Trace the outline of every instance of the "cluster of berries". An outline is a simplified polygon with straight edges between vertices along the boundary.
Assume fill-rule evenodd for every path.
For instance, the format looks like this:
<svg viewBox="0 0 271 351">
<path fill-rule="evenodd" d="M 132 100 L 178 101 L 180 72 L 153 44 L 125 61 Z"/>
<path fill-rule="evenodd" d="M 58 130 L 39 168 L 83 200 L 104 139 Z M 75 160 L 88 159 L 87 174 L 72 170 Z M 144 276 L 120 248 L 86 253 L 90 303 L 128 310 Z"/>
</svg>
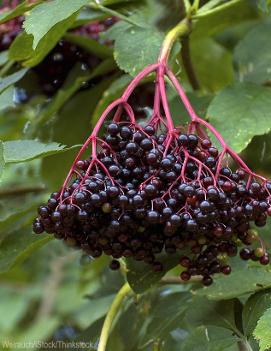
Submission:
<svg viewBox="0 0 271 351">
<path fill-rule="evenodd" d="M 158 257 L 163 252 L 169 255 L 180 253 L 180 263 L 185 269 L 180 276 L 184 280 L 189 280 L 192 275 L 202 275 L 203 284 L 208 285 L 212 283 L 212 274 L 221 272 L 228 275 L 231 271 L 230 266 L 224 262 L 226 256 L 237 256 L 239 244 L 250 245 L 256 238 L 250 228 L 251 222 L 260 227 L 266 225 L 267 213 L 271 215 L 269 200 L 271 189 L 271 183 L 261 184 L 248 178 L 247 174 L 241 167 L 233 171 L 228 167 L 218 168 L 220 163 L 219 152 L 207 138 L 201 138 L 196 133 L 188 134 L 178 130 L 174 138 L 170 138 L 154 125 L 150 124 L 144 128 L 127 122 L 111 123 L 107 127 L 107 134 L 100 141 L 100 148 L 96 159 L 78 160 L 73 172 L 74 178 L 70 185 L 62 189 L 61 193 L 53 193 L 47 204 L 39 208 L 39 216 L 34 223 L 34 231 L 39 234 L 43 232 L 54 233 L 56 238 L 64 239 L 68 244 L 80 248 L 93 257 L 98 257 L 104 253 L 114 258 L 110 265 L 112 269 L 120 268 L 117 259 L 124 257 L 132 257 L 136 260 L 152 265 L 154 271 L 163 271 L 163 266 Z M 257 260 L 262 264 L 267 264 L 269 260 L 268 255 L 263 248 L 250 249 L 246 247 L 240 250 L 240 258 Z M 186 257 L 181 254 L 183 250 L 189 251 Z"/>
</svg>

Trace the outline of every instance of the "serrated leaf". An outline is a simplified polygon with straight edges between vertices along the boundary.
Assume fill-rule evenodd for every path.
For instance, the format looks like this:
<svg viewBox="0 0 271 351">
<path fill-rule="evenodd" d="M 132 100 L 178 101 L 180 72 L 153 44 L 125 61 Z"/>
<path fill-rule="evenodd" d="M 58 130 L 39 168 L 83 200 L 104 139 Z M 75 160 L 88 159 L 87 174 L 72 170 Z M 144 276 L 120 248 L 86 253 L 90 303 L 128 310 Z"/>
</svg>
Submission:
<svg viewBox="0 0 271 351">
<path fill-rule="evenodd" d="M 54 237 L 49 235 L 45 235 L 39 236 L 32 234 L 30 230 L 25 229 L 23 230 L 17 231 L 9 235 L 1 242 L 0 247 L 0 271 L 2 272 L 7 271 L 19 265 L 29 257 L 30 255 L 50 241 L 54 239 Z"/>
<path fill-rule="evenodd" d="M 270 123 L 271 115 L 271 89 L 267 87 L 263 87 L 252 83 L 240 83 L 228 87 L 223 90 L 214 98 L 209 106 L 207 113 L 207 116 L 216 129 L 220 131 L 226 142 L 238 153 L 245 149 L 255 135 L 260 135 L 268 133 L 271 129 Z"/>
<path fill-rule="evenodd" d="M 244 306 L 242 315 L 244 334 L 248 337 L 250 337 L 257 324 L 258 321 L 263 314 L 267 309 L 271 307 L 271 290 L 266 290 L 268 291 L 263 291 L 252 295 L 249 298 L 246 302 Z"/>
<path fill-rule="evenodd" d="M 35 140 L 15 140 L 11 141 L 4 142 L 4 158 L 6 163 L 12 163 L 29 161 L 34 159 L 51 155 L 60 152 L 64 152 L 72 149 L 78 147 L 77 145 L 67 149 L 65 145 L 61 145 L 55 142 L 50 143 L 46 144 Z"/>
<path fill-rule="evenodd" d="M 58 23 L 53 27 L 47 33 L 39 42 L 34 51 L 33 46 L 33 36 L 24 32 L 17 36 L 10 46 L 9 51 L 9 59 L 16 61 L 22 61 L 23 66 L 31 67 L 36 65 L 41 62 L 46 55 L 53 49 L 56 44 L 65 33 L 75 20 L 77 14 L 74 14 L 69 17 L 61 22 Z"/>
<path fill-rule="evenodd" d="M 1 93 L 6 89 L 18 81 L 23 78 L 23 77 L 26 73 L 29 70 L 26 68 L 24 68 L 3 78 L 0 78 L 0 93 Z"/>
<path fill-rule="evenodd" d="M 10 86 L 1 93 L 0 94 L 0 111 L 9 108 L 15 107 L 14 99 L 15 91 L 13 86 Z"/>
<path fill-rule="evenodd" d="M 265 351 L 270 349 L 271 347 L 271 331 L 270 333 L 271 327 L 271 308 L 265 311 L 265 312 L 258 322 L 253 334 L 255 338 L 259 341 L 260 347 L 260 351 Z"/>
<path fill-rule="evenodd" d="M 45 2 L 37 6 L 27 14 L 26 18 L 23 24 L 23 26 L 28 34 L 33 35 L 33 42 L 32 46 L 35 51 L 38 45 L 41 40 L 55 25 L 68 19 L 85 5 L 86 5 L 90 2 L 87 0 L 54 0 L 49 2 Z"/>
<path fill-rule="evenodd" d="M 120 68 L 133 76 L 135 75 L 146 66 L 153 63 L 157 61 L 163 40 L 165 36 L 153 28 L 145 29 L 136 27 L 131 25 L 127 26 L 125 30 L 119 31 L 117 36 L 115 39 L 114 56 L 117 63 Z"/>
<path fill-rule="evenodd" d="M 196 295 L 205 296 L 213 300 L 224 300 L 233 298 L 241 296 L 249 293 L 253 293 L 271 287 L 271 272 L 268 266 L 264 268 L 260 267 L 249 267 L 245 269 L 246 274 L 244 274 L 244 270 L 242 269 L 238 271 L 233 271 L 230 276 L 218 276 L 215 280 L 212 286 L 196 290 L 195 293 Z"/>
<path fill-rule="evenodd" d="M 263 83 L 271 80 L 271 71 L 270 67 L 271 53 L 271 45 L 270 41 L 271 29 L 271 23 L 263 23 L 256 26 L 246 34 L 244 38 L 239 42 L 235 48 L 234 53 L 234 59 L 236 63 L 238 68 L 239 78 L 242 81 L 248 81 L 258 83 Z"/>
</svg>

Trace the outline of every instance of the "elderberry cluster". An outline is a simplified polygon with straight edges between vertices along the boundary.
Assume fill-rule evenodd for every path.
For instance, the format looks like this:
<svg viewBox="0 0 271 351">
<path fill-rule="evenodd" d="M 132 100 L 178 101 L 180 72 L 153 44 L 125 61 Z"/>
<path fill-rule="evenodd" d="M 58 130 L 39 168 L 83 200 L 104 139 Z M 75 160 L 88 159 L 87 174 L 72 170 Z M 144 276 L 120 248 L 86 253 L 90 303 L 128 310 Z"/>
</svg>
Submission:
<svg viewBox="0 0 271 351">
<path fill-rule="evenodd" d="M 52 194 L 47 204 L 38 209 L 38 216 L 33 225 L 34 232 L 39 234 L 45 231 L 94 257 L 98 257 L 104 254 L 114 257 L 109 267 L 116 270 L 120 266 L 118 259 L 122 257 L 131 257 L 152 266 L 155 272 L 163 271 L 162 255 L 179 255 L 180 265 L 184 268 L 180 278 L 187 281 L 194 275 L 201 275 L 203 284 L 211 285 L 213 273 L 229 274 L 231 270 L 226 258 L 238 255 L 245 260 L 252 259 L 264 265 L 269 263 L 268 255 L 263 247 L 249 248 L 251 244 L 258 241 L 257 235 L 251 228 L 251 224 L 261 227 L 266 224 L 267 215 L 271 215 L 270 199 L 271 183 L 261 183 L 250 177 L 242 168 L 232 169 L 221 165 L 218 149 L 213 146 L 209 139 L 175 129 L 173 137 L 153 124 L 143 127 L 125 122 L 111 122 L 107 127 L 107 133 L 100 141 L 94 156 L 86 160 L 77 161 L 70 184 L 65 186 L 60 192 Z"/>
</svg>

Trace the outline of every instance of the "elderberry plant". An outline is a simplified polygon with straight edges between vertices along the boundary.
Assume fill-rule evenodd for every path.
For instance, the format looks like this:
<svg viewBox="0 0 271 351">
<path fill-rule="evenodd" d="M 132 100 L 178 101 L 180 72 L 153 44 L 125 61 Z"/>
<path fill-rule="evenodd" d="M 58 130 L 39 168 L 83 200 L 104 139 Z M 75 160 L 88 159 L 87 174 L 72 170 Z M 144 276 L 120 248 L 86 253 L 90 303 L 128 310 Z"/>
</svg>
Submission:
<svg viewBox="0 0 271 351">
<path fill-rule="evenodd" d="M 0 205 L 0 341 L 4 348 L 38 347 L 43 350 L 76 348 L 103 351 L 265 351 L 270 350 L 271 306 L 270 242 L 271 206 L 270 142 L 271 98 L 270 0 L 99 0 L 0 0 Z"/>
</svg>

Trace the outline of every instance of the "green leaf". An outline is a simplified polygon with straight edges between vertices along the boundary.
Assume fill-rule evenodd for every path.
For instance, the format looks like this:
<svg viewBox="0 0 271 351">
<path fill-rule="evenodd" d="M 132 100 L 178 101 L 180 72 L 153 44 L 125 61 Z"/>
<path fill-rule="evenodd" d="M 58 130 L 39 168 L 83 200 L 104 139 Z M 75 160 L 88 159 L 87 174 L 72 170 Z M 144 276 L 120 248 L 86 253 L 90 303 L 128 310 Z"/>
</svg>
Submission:
<svg viewBox="0 0 271 351">
<path fill-rule="evenodd" d="M 271 346 L 271 332 L 270 334 L 271 326 L 271 308 L 265 311 L 265 312 L 258 322 L 253 334 L 255 338 L 259 341 L 260 347 L 260 351 L 270 350 Z"/>
<path fill-rule="evenodd" d="M 90 301 L 87 301 L 83 303 L 80 300 L 80 306 L 76 311 L 74 314 L 74 318 L 81 328 L 84 329 L 88 327 L 101 318 L 105 316 L 108 310 L 111 305 L 115 295 L 111 295 L 107 296 L 94 299 L 90 299 Z"/>
<path fill-rule="evenodd" d="M 271 130 L 270 124 L 271 114 L 271 89 L 267 87 L 263 87 L 250 83 L 240 83 L 228 87 L 223 90 L 214 98 L 209 107 L 207 112 L 207 116 L 216 129 L 220 131 L 226 142 L 238 153 L 242 151 L 251 141 L 255 135 L 261 135 L 267 133 Z"/>
<path fill-rule="evenodd" d="M 41 318 L 33 322 L 29 327 L 25 329 L 23 333 L 17 335 L 16 340 L 19 344 L 27 343 L 35 345 L 36 346 L 31 349 L 34 351 L 39 349 L 38 345 L 37 340 L 40 342 L 44 340 L 48 340 L 48 339 L 53 333 L 56 329 L 59 323 L 58 319 L 59 318 L 51 316 L 47 316 L 49 317 Z"/>
<path fill-rule="evenodd" d="M 0 139 L 0 181 L 1 179 L 5 164 L 4 155 L 4 146 L 2 141 Z"/>
<path fill-rule="evenodd" d="M 57 23 L 39 42 L 34 51 L 33 46 L 33 36 L 24 32 L 16 37 L 12 43 L 9 49 L 9 59 L 16 61 L 22 61 L 23 66 L 31 67 L 36 65 L 41 62 L 46 55 L 53 49 L 56 44 L 75 20 L 76 14 L 69 17 L 61 22 Z"/>
<path fill-rule="evenodd" d="M 230 28 L 244 21 L 255 19 L 259 17 L 259 15 L 254 6 L 254 5 L 247 0 L 242 0 L 238 1 L 232 1 L 230 6 L 225 7 L 221 6 L 217 7 L 217 9 L 213 9 L 208 13 L 203 13 L 197 16 L 194 16 L 198 19 L 194 23 L 193 31 L 191 36 L 192 40 L 197 37 L 209 37 L 221 32 L 227 28 Z"/>
<path fill-rule="evenodd" d="M 186 320 L 188 325 L 192 328 L 203 325 L 221 327 L 236 332 L 237 328 L 235 322 L 235 316 L 234 312 L 235 306 L 238 301 L 234 299 L 225 301 L 210 301 L 203 297 L 197 297 L 197 295 L 191 303 L 191 308 L 187 309 Z"/>
<path fill-rule="evenodd" d="M 36 159 L 27 163 L 10 164 L 6 164 L 1 180 L 0 193 L 0 240 L 1 240 L 10 233 L 27 226 L 30 228 L 34 217 L 35 217 L 37 207 L 45 200 L 42 192 L 45 190 L 44 184 L 42 183 L 39 170 L 40 170 L 40 160 Z"/>
<path fill-rule="evenodd" d="M 43 37 L 58 23 L 68 19 L 85 5 L 86 5 L 90 2 L 87 0 L 54 0 L 52 1 L 43 3 L 37 6 L 27 15 L 25 20 L 23 26 L 28 34 L 33 35 L 33 49 L 35 50 Z"/>
<path fill-rule="evenodd" d="M 7 236 L 0 244 L 0 271 L 2 272 L 7 271 L 20 265 L 24 261 L 33 253 L 46 244 L 50 241 L 54 239 L 54 237 L 49 235 L 45 235 L 39 236 L 31 233 L 28 229 L 24 229 L 15 232 Z"/>
<path fill-rule="evenodd" d="M 233 271 L 231 275 L 226 277 L 222 276 L 218 276 L 210 287 L 199 289 L 195 291 L 195 295 L 205 296 L 210 299 L 217 300 L 224 300 L 229 299 L 262 290 L 271 287 L 271 274 L 270 269 L 268 266 L 265 268 L 247 267 L 245 270 L 246 274 L 244 274 L 244 268 L 237 271 Z"/>
<path fill-rule="evenodd" d="M 138 294 L 142 293 L 153 286 L 153 285 L 157 284 L 166 273 L 168 271 L 177 265 L 179 260 L 179 256 L 173 255 L 170 256 L 166 255 L 161 257 L 157 260 L 163 264 L 164 268 L 163 272 L 154 273 L 152 267 L 148 266 L 144 263 L 135 261 L 132 259 L 126 259 L 128 272 L 127 273 L 127 280 L 133 290 Z"/>
<path fill-rule="evenodd" d="M 194 329 L 189 333 L 188 337 L 186 337 L 180 350 L 183 351 L 226 351 L 228 350 L 237 351 L 237 337 L 233 336 L 232 332 L 226 329 L 219 327 L 214 326 L 210 327 L 201 326 Z"/>
<path fill-rule="evenodd" d="M 97 103 L 99 100 L 103 92 L 111 82 L 111 78 L 107 79 L 103 79 L 100 83 L 89 89 L 78 92 L 72 99 L 68 99 L 57 115 L 50 117 L 54 117 L 52 122 L 50 121 L 53 128 L 47 128 L 50 136 L 64 144 L 68 145 L 72 145 L 84 142 L 91 132 L 90 119 Z M 65 153 L 53 155 L 42 160 L 42 171 L 43 177 L 51 188 L 56 188 L 61 185 L 71 165 L 72 161 L 76 155 L 73 149 Z M 74 116 L 80 116 L 80 123 L 75 123 Z M 51 168 L 56 171 L 52 173 Z M 49 115 L 48 118 L 45 122 L 49 121 Z"/>
<path fill-rule="evenodd" d="M 24 292 L 24 297 L 23 299 L 19 291 L 14 288 L 6 286 L 2 286 L 0 293 L 0 298 L 2 302 L 0 308 L 0 324 L 1 334 L 11 332 L 14 327 L 26 313 L 30 300 L 31 302 L 30 296 Z"/>
<path fill-rule="evenodd" d="M 0 94 L 0 111 L 9 108 L 15 107 L 14 98 L 15 91 L 13 86 L 10 86 L 1 93 Z"/>
<path fill-rule="evenodd" d="M 256 326 L 258 321 L 267 309 L 271 307 L 271 290 L 266 290 L 268 291 L 263 291 L 252 295 L 249 298 L 246 302 L 244 306 L 242 316 L 244 333 L 247 337 L 251 336 Z"/>
<path fill-rule="evenodd" d="M 118 34 L 115 38 L 114 56 L 117 63 L 120 68 L 133 76 L 135 75 L 146 66 L 155 62 L 158 58 L 160 50 L 164 37 L 161 33 L 154 28 L 148 28 L 144 29 L 129 25 L 127 25 L 125 29 L 117 32 Z"/>
<path fill-rule="evenodd" d="M 26 68 L 24 68 L 20 70 L 3 78 L 0 78 L 0 93 L 1 93 L 6 89 L 18 81 L 23 78 L 23 77 L 26 73 L 29 70 Z"/>
<path fill-rule="evenodd" d="M 239 42 L 235 48 L 234 53 L 234 59 L 236 63 L 238 68 L 239 78 L 242 81 L 248 81 L 258 83 L 263 83 L 271 80 L 270 59 L 271 61 L 271 45 L 270 41 L 271 29 L 271 23 L 263 23 L 256 26 L 246 34 L 244 38 Z"/>
<path fill-rule="evenodd" d="M 41 1 L 41 0 L 39 1 L 35 1 L 35 3 L 29 4 L 29 1 L 24 1 L 20 4 L 14 8 L 10 10 L 4 12 L 0 14 L 0 24 L 1 24 L 10 20 L 23 14 L 39 4 Z"/>
<path fill-rule="evenodd" d="M 181 100 L 179 95 L 175 94 L 175 91 L 173 96 L 169 96 L 169 100 L 170 110 L 173 120 L 177 126 L 189 122 L 190 120 L 189 116 Z M 196 113 L 203 118 L 205 117 L 207 109 L 209 105 L 213 98 L 213 95 L 200 95 L 194 92 L 188 92 L 187 95 Z"/>
<path fill-rule="evenodd" d="M 151 309 L 151 313 L 149 315 L 150 321 L 147 326 L 142 342 L 142 344 L 145 344 L 152 340 L 163 339 L 173 330 L 179 328 L 182 324 L 185 311 L 190 307 L 191 295 L 188 293 L 181 292 L 183 293 L 174 293 L 164 296 L 160 296 L 159 300 L 155 302 Z"/>
<path fill-rule="evenodd" d="M 31 222 L 32 222 L 35 215 L 35 211 L 38 206 L 44 200 L 40 197 L 32 197 L 28 196 L 24 197 L 19 196 L 15 196 L 11 199 L 3 198 L 0 202 L 1 209 L 0 224 L 1 235 L 1 239 L 6 236 L 10 233 L 23 227 L 27 226 L 31 226 Z M 6 211 L 2 211 L 2 207 L 5 206 Z M 26 202 L 30 200 L 31 197 L 32 202 Z M 13 207 L 10 206 L 13 205 Z"/>
<path fill-rule="evenodd" d="M 16 140 L 4 142 L 4 158 L 6 163 L 10 163 L 23 162 L 32 160 L 36 158 L 45 157 L 59 152 L 63 152 L 79 147 L 76 145 L 70 148 L 66 148 L 65 145 L 61 145 L 55 142 L 50 143 L 46 144 L 35 140 Z"/>
<path fill-rule="evenodd" d="M 191 56 L 196 75 L 199 81 L 201 87 L 209 91 L 214 92 L 219 90 L 233 82 L 234 74 L 232 62 L 232 54 L 226 49 L 221 45 L 217 43 L 214 39 L 208 38 L 202 38 L 199 40 L 195 40 L 191 41 Z M 211 67 L 213 68 L 207 71 L 206 67 Z"/>
</svg>

